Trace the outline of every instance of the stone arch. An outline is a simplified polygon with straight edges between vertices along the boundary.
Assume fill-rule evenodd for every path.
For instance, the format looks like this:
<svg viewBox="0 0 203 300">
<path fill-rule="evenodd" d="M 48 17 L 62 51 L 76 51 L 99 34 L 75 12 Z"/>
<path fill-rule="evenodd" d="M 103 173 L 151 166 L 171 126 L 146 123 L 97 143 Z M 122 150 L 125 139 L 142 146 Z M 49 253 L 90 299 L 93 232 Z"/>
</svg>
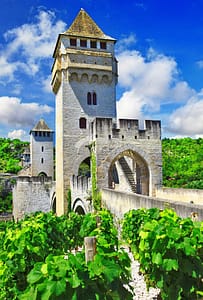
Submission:
<svg viewBox="0 0 203 300">
<path fill-rule="evenodd" d="M 140 194 L 149 195 L 149 171 L 148 166 L 145 160 L 136 152 L 131 150 L 132 149 L 127 149 L 117 155 L 112 161 L 110 167 L 108 171 L 108 183 L 109 187 L 115 188 L 115 184 L 118 183 L 119 189 Z M 115 174 L 115 170 L 116 168 L 118 178 L 114 178 Z M 122 176 L 123 180 L 120 179 Z M 120 176 L 118 175 L 120 172 Z M 120 171 L 117 170 L 120 169 Z"/>
<path fill-rule="evenodd" d="M 70 81 L 78 81 L 78 74 L 75 72 L 74 72 L 70 74 Z"/>
<path fill-rule="evenodd" d="M 86 138 L 79 140 L 77 144 L 76 143 L 77 151 L 77 160 L 76 158 L 73 162 L 72 174 L 78 175 L 78 172 L 80 164 L 84 161 L 89 157 L 90 157 L 90 152 L 88 148 L 89 141 L 87 136 Z"/>
<path fill-rule="evenodd" d="M 101 82 L 107 84 L 109 83 L 109 77 L 107 75 L 103 75 L 102 78 Z"/>
<path fill-rule="evenodd" d="M 38 175 L 38 177 L 45 177 L 43 178 L 47 177 L 47 174 L 46 173 L 42 171 L 42 173 L 41 171 Z"/>
<path fill-rule="evenodd" d="M 72 209 L 73 211 L 79 214 L 81 214 L 85 215 L 87 212 L 87 208 L 85 206 L 83 201 L 79 198 L 78 198 L 73 202 Z"/>
<path fill-rule="evenodd" d="M 90 177 L 90 171 L 91 173 L 90 167 L 91 169 L 90 164 L 90 156 L 87 157 L 80 163 L 79 168 L 77 174 L 80 176 L 85 176 Z"/>
<path fill-rule="evenodd" d="M 97 171 L 99 175 L 98 178 L 98 186 L 111 188 L 112 186 L 111 181 L 110 183 L 111 178 L 109 178 L 109 172 L 111 172 L 114 162 L 125 155 L 130 157 L 134 159 L 136 158 L 137 163 L 140 168 L 142 180 L 145 176 L 147 179 L 143 185 L 142 183 L 142 189 L 141 193 L 147 195 L 152 196 L 154 191 L 154 187 L 157 183 L 152 182 L 153 178 L 158 178 L 156 173 L 157 169 L 155 161 L 153 162 L 152 156 L 145 151 L 140 147 L 136 145 L 129 144 L 125 144 L 114 148 L 111 152 L 110 150 L 108 154 L 101 162 L 98 162 L 98 167 Z"/>
<path fill-rule="evenodd" d="M 91 83 L 95 83 L 99 81 L 99 78 L 97 74 L 92 74 L 91 81 Z"/>
<path fill-rule="evenodd" d="M 83 73 L 81 76 L 81 82 L 88 82 L 89 81 L 88 74 L 87 73 Z"/>
</svg>

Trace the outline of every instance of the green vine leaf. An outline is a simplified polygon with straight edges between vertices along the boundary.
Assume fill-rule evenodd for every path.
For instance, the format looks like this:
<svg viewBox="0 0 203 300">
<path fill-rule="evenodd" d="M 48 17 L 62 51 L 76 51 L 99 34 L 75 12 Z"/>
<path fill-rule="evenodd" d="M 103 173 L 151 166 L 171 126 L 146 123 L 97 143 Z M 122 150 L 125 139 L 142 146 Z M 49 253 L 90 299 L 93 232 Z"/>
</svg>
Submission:
<svg viewBox="0 0 203 300">
<path fill-rule="evenodd" d="M 153 253 L 152 257 L 152 261 L 154 264 L 161 265 L 162 263 L 163 262 L 161 253 Z"/>
<path fill-rule="evenodd" d="M 43 276 L 42 272 L 41 271 L 41 267 L 42 263 L 37 263 L 36 265 L 35 263 L 35 268 L 32 270 L 31 271 L 28 275 L 27 279 L 30 284 L 33 284 L 39 281 Z"/>
<path fill-rule="evenodd" d="M 178 261 L 174 259 L 164 259 L 163 262 L 163 266 L 166 271 L 176 270 L 177 272 L 178 268 Z"/>
</svg>

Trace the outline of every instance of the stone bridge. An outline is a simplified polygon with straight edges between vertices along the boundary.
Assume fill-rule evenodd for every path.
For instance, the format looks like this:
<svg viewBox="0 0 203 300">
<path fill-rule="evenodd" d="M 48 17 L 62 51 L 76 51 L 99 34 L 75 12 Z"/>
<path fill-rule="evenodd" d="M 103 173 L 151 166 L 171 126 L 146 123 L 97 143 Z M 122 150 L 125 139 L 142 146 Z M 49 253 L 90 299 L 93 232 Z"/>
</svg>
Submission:
<svg viewBox="0 0 203 300">
<path fill-rule="evenodd" d="M 126 189 L 126 191 L 120 190 L 116 183 L 112 188 L 101 188 L 102 202 L 102 206 L 107 208 L 114 214 L 116 218 L 121 219 L 128 210 L 135 209 L 156 207 L 162 209 L 167 208 L 171 208 L 175 210 L 179 216 L 185 218 L 190 217 L 194 220 L 203 220 L 203 190 L 196 190 L 160 188 L 156 190 L 156 197 L 152 197 L 147 195 L 142 195 Z M 14 199 L 13 206 L 13 215 L 16 220 L 21 218 L 25 214 L 40 210 L 44 211 L 48 211 L 52 210 L 56 212 L 56 203 L 55 182 L 48 178 L 23 177 L 19 177 L 13 190 Z M 93 210 L 91 195 L 91 178 L 86 176 L 72 176 L 71 181 L 71 209 L 80 214 L 85 214 Z M 36 196 L 39 201 L 35 202 Z M 18 193 L 14 192 L 18 189 Z"/>
<path fill-rule="evenodd" d="M 192 202 L 194 201 L 186 202 L 180 201 L 148 196 L 146 195 L 137 194 L 133 192 L 127 192 L 121 191 L 114 189 L 104 188 L 101 190 L 102 198 L 102 206 L 107 208 L 114 214 L 117 219 L 122 219 L 125 213 L 131 209 L 150 208 L 156 207 L 162 209 L 169 208 L 174 209 L 179 216 L 183 218 L 190 217 L 194 220 L 203 220 L 203 202 L 200 204 Z M 86 177 L 78 176 L 73 176 L 71 181 L 71 185 L 72 209 L 79 213 L 85 214 L 92 210 L 91 196 L 91 179 Z M 203 199 L 203 191 L 198 192 Z M 189 193 L 191 198 L 192 190 L 188 190 L 188 195 Z M 196 194 L 194 191 L 194 197 Z"/>
</svg>

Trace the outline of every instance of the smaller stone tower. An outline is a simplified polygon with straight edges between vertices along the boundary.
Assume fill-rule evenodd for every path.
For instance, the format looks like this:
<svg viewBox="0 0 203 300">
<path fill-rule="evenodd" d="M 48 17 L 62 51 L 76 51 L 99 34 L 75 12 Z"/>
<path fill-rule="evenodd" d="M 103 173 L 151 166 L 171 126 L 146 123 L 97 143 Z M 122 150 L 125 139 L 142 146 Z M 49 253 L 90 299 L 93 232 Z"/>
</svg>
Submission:
<svg viewBox="0 0 203 300">
<path fill-rule="evenodd" d="M 31 176 L 39 176 L 41 175 L 51 177 L 53 178 L 53 132 L 47 125 L 43 119 L 40 119 L 39 121 L 30 132 L 30 141 L 31 163 Z"/>
</svg>

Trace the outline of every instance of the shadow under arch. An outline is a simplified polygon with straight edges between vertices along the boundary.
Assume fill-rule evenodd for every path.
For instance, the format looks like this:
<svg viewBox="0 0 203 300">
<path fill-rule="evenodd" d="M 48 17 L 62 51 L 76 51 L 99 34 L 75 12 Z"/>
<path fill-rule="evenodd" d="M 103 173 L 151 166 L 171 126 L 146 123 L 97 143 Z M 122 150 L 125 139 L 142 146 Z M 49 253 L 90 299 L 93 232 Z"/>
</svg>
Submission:
<svg viewBox="0 0 203 300">
<path fill-rule="evenodd" d="M 82 200 L 78 198 L 78 199 L 75 200 L 73 204 L 72 210 L 77 213 L 83 215 L 84 215 L 88 212 L 87 211 Z"/>
<path fill-rule="evenodd" d="M 108 172 L 108 182 L 109 188 L 114 188 L 118 190 L 123 191 L 133 192 L 138 194 L 149 195 L 149 190 L 150 174 L 147 162 L 142 156 L 132 149 L 128 149 L 121 152 L 115 156 L 110 165 Z"/>
<path fill-rule="evenodd" d="M 38 177 L 48 177 L 46 173 L 44 172 L 40 172 L 38 175 Z"/>
<path fill-rule="evenodd" d="M 56 212 L 56 193 L 54 192 L 51 199 L 51 209 L 55 214 Z"/>
</svg>

